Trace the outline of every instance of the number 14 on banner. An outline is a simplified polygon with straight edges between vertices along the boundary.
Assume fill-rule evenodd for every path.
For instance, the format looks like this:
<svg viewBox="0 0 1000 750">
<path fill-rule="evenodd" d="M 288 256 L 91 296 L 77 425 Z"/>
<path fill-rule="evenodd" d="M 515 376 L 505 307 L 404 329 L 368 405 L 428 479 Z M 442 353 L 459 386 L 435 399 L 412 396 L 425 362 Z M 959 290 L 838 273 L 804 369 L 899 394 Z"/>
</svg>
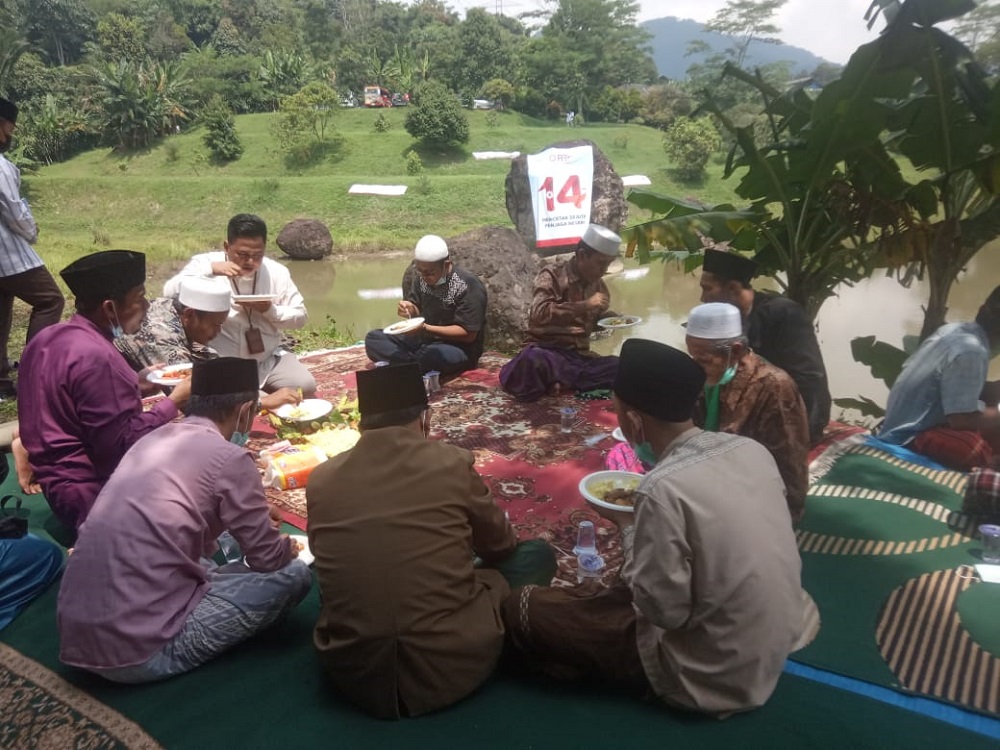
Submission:
<svg viewBox="0 0 1000 750">
<path fill-rule="evenodd" d="M 550 214 L 556 210 L 556 203 L 571 204 L 579 210 L 588 198 L 581 186 L 581 181 L 579 175 L 570 175 L 565 181 L 557 195 L 554 191 L 554 179 L 551 175 L 543 181 L 539 188 L 539 192 L 544 194 L 546 202 L 546 209 Z"/>
</svg>

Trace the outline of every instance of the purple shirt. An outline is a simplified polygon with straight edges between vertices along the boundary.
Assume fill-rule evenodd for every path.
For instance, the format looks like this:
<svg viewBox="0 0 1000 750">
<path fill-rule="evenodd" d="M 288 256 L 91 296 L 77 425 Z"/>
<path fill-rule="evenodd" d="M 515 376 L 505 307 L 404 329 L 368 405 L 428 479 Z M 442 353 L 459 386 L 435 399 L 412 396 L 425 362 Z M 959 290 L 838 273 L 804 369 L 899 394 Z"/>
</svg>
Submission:
<svg viewBox="0 0 1000 750">
<path fill-rule="evenodd" d="M 162 427 L 135 444 L 101 492 L 80 531 L 74 552 L 69 558 L 58 596 L 57 616 L 62 662 L 84 668 L 128 667 L 147 661 L 180 632 L 187 618 L 209 589 L 208 570 L 200 559 L 215 552 L 217 536 L 228 529 L 240 545 L 251 568 L 263 572 L 277 571 L 293 559 L 290 544 L 271 525 L 260 475 L 249 452 L 227 441 L 210 420 L 194 417 Z"/>
<path fill-rule="evenodd" d="M 29 454 L 36 476 L 56 517 L 69 528 L 79 528 L 104 484 L 126 452 L 139 438 L 177 416 L 177 407 L 168 399 L 163 399 L 148 412 L 143 412 L 136 374 L 111 342 L 110 336 L 86 318 L 76 314 L 67 322 L 48 327 L 37 334 L 24 350 L 20 365 L 18 406 L 21 439 Z"/>
</svg>

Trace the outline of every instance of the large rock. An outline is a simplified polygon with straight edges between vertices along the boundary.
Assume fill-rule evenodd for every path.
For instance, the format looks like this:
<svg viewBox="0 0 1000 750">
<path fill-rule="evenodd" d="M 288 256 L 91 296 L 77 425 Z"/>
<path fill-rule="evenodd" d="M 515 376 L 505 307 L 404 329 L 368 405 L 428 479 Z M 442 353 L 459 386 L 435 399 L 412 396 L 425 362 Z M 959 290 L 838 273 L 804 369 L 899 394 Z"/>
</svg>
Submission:
<svg viewBox="0 0 1000 750">
<path fill-rule="evenodd" d="M 325 224 L 319 220 L 309 219 L 296 219 L 285 225 L 279 233 L 276 241 L 279 248 L 287 255 L 294 259 L 303 260 L 318 260 L 331 254 L 333 245 L 331 233 Z"/>
<path fill-rule="evenodd" d="M 450 256 L 455 264 L 477 275 L 483 281 L 488 293 L 487 327 L 486 348 L 502 351 L 513 351 L 520 347 L 527 327 L 527 321 L 532 295 L 534 278 L 540 267 L 539 258 L 525 244 L 518 233 L 508 228 L 488 226 L 474 229 L 456 237 L 447 238 Z M 404 274 L 403 285 L 407 286 L 414 271 L 411 265 Z"/>
<path fill-rule="evenodd" d="M 625 224 L 628 214 L 628 206 L 625 200 L 622 181 L 607 158 L 593 142 L 586 140 L 575 140 L 551 144 L 548 148 L 565 148 L 586 145 L 593 147 L 594 169 L 591 204 L 591 221 L 619 232 Z M 533 207 L 535 197 L 530 188 L 528 179 L 527 156 L 523 155 L 513 160 L 505 182 L 507 211 L 519 234 L 530 249 L 535 247 L 535 229 Z M 546 256 L 569 252 L 574 246 L 554 246 L 538 251 Z"/>
</svg>

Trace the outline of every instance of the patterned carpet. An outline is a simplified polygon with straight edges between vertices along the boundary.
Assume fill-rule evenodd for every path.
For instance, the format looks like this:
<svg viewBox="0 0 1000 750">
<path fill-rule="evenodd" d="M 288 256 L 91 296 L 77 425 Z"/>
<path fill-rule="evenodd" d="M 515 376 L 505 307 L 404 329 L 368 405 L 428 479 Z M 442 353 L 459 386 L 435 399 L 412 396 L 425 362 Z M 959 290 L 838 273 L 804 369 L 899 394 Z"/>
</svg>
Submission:
<svg viewBox="0 0 1000 750">
<path fill-rule="evenodd" d="M 560 568 L 557 584 L 576 584 L 575 557 L 571 554 L 579 522 L 586 519 L 598 525 L 599 549 L 607 562 L 606 576 L 616 575 L 622 559 L 616 534 L 585 502 L 578 491 L 579 481 L 588 473 L 604 469 L 604 455 L 616 444 L 610 433 L 618 424 L 609 400 L 585 401 L 570 397 L 546 398 L 532 404 L 520 404 L 499 389 L 498 372 L 507 358 L 487 352 L 480 361 L 479 368 L 448 381 L 432 399 L 432 436 L 474 452 L 477 468 L 523 539 L 542 538 L 553 544 L 559 552 Z M 336 402 L 343 396 L 356 398 L 355 371 L 370 365 L 361 347 L 304 358 L 318 382 L 318 396 Z M 304 529 L 306 515 L 305 490 L 268 490 L 268 496 L 289 523 Z M 271 426 L 259 419 L 252 434 L 250 448 L 259 451 L 274 439 Z M 559 409 L 570 404 L 579 410 L 572 433 L 561 433 Z"/>
</svg>

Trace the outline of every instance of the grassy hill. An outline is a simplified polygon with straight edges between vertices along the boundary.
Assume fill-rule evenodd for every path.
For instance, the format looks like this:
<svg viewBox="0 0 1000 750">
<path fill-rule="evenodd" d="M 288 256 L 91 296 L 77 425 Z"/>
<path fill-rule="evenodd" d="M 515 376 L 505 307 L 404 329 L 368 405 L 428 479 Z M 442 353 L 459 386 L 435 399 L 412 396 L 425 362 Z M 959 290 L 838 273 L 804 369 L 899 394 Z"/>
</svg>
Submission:
<svg viewBox="0 0 1000 750">
<path fill-rule="evenodd" d="M 474 160 L 471 152 L 489 150 L 535 152 L 562 139 L 585 138 L 594 141 L 613 163 L 619 175 L 647 174 L 658 191 L 712 201 L 731 200 L 735 181 L 720 181 L 721 166 L 711 165 L 711 175 L 701 186 L 673 182 L 659 132 L 643 126 L 599 124 L 573 128 L 512 113 L 469 112 L 472 139 L 464 148 L 452 153 L 419 152 L 426 169 L 427 193 L 421 189 L 421 179 L 406 174 L 405 156 L 415 142 L 403 128 L 406 108 L 384 111 L 392 126 L 388 133 L 374 133 L 375 110 L 343 109 L 337 112 L 338 147 L 325 161 L 301 170 L 289 169 L 270 130 L 275 114 L 238 116 L 236 125 L 246 150 L 240 160 L 222 167 L 210 163 L 200 128 L 170 137 L 146 152 L 125 155 L 101 148 L 27 176 L 24 182 L 40 227 L 39 250 L 53 271 L 85 252 L 110 247 L 129 247 L 147 252 L 154 261 L 176 260 L 221 243 L 228 217 L 244 211 L 261 214 L 275 234 L 286 221 L 301 217 L 319 218 L 330 226 L 338 254 L 409 248 L 423 233 L 455 234 L 483 224 L 511 225 L 505 209 L 504 182 L 510 162 Z M 403 197 L 349 196 L 348 187 L 356 182 L 409 185 Z"/>
</svg>

